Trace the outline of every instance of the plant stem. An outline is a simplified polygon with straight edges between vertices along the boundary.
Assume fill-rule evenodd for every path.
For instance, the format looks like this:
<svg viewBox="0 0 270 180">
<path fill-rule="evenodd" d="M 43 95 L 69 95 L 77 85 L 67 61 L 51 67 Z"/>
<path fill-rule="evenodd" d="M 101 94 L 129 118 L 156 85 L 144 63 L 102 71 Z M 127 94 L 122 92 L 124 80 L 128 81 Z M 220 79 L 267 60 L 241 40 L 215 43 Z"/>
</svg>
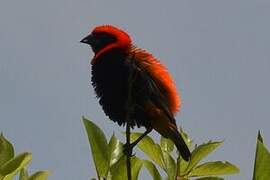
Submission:
<svg viewBox="0 0 270 180">
<path fill-rule="evenodd" d="M 132 88 L 134 80 L 135 80 L 134 69 L 133 70 L 135 63 L 134 65 L 134 60 L 132 56 L 131 58 L 129 58 L 131 68 L 130 69 L 128 80 L 128 90 L 126 106 L 126 123 L 127 121 L 126 130 L 126 143 L 127 153 L 126 152 L 127 159 L 126 157 L 127 174 L 128 180 L 132 180 L 131 169 L 131 160 L 133 148 L 131 145 L 130 138 L 130 130 L 131 124 L 130 111 L 132 108 Z"/>
<path fill-rule="evenodd" d="M 131 171 L 131 164 L 132 148 L 130 146 L 130 124 L 131 123 L 127 122 L 126 131 L 126 146 L 128 149 L 127 157 L 126 162 L 127 170 L 127 174 L 128 180 L 132 180 Z"/>
</svg>

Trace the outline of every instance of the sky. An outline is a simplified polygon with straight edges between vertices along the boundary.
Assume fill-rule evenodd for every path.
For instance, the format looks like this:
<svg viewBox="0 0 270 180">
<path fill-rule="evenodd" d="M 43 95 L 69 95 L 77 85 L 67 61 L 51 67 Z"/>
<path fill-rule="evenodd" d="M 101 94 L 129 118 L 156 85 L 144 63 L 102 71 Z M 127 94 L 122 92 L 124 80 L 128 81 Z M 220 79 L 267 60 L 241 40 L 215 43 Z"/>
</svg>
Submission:
<svg viewBox="0 0 270 180">
<path fill-rule="evenodd" d="M 90 84 L 90 60 L 93 56 L 90 48 L 78 42 L 97 25 L 112 24 L 120 27 L 127 31 L 132 37 L 134 44 L 149 51 L 167 67 L 174 78 L 182 98 L 182 110 L 176 117 L 177 121 L 197 144 L 212 140 L 225 140 L 222 146 L 209 156 L 207 160 L 226 160 L 238 166 L 241 170 L 240 174 L 225 178 L 232 180 L 242 180 L 251 179 L 252 175 L 257 133 L 260 129 L 266 144 L 270 149 L 269 113 L 270 71 L 270 25 L 269 21 L 270 13 L 270 1 L 264 0 L 258 0 L 196 1 L 192 0 L 174 1 L 145 1 L 141 0 L 133 1 L 116 0 L 112 1 L 98 0 L 23 0 L 1 0 L 0 12 L 0 130 L 14 144 L 17 153 L 28 151 L 32 152 L 33 159 L 29 168 L 31 172 L 42 169 L 51 171 L 50 179 L 55 180 L 89 179 L 96 176 L 86 134 L 80 116 L 87 116 L 103 129 L 107 137 L 111 136 L 114 131 L 119 138 L 123 130 L 105 116 L 95 97 L 94 91 Z M 141 179 L 151 179 L 145 170 L 140 176 Z M 155 132 L 150 135 L 158 140 L 159 136 Z"/>
</svg>

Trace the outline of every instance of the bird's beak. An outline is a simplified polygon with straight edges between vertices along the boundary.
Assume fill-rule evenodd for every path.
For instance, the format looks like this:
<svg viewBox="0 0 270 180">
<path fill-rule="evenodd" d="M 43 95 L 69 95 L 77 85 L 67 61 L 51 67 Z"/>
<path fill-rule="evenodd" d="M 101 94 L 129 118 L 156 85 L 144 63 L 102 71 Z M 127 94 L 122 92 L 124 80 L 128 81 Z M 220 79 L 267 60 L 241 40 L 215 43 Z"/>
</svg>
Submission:
<svg viewBox="0 0 270 180">
<path fill-rule="evenodd" d="M 93 40 L 93 35 L 91 34 L 87 36 L 80 41 L 82 43 L 88 44 L 91 45 L 92 44 L 94 39 Z"/>
</svg>

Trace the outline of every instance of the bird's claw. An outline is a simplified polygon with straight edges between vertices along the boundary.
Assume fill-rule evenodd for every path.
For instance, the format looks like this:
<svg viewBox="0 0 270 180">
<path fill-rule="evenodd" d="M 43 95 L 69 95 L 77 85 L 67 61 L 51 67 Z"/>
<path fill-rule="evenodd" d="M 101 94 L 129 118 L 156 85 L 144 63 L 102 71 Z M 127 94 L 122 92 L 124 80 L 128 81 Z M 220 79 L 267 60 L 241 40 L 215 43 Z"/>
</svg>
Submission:
<svg viewBox="0 0 270 180">
<path fill-rule="evenodd" d="M 127 145 L 129 144 L 124 144 L 123 147 L 123 153 L 128 156 L 132 156 L 131 157 L 135 156 L 135 152 L 133 155 L 132 153 L 134 146 L 131 144 Z"/>
</svg>

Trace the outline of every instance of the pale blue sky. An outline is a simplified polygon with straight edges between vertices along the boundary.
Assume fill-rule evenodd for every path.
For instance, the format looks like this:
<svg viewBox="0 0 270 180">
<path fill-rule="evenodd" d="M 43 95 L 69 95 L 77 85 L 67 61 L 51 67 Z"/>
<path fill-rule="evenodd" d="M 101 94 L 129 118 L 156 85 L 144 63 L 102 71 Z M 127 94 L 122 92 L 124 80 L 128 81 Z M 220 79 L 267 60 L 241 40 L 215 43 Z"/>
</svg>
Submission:
<svg viewBox="0 0 270 180">
<path fill-rule="evenodd" d="M 116 0 L 112 1 L 98 0 L 23 0 L 2 0 L 0 8 L 0 81 L 1 85 L 0 94 L 0 130 L 15 144 L 17 152 L 28 151 L 33 152 L 33 159 L 29 170 L 47 169 L 52 171 L 51 180 L 83 180 L 95 176 L 87 138 L 80 119 L 82 115 L 88 116 L 106 131 L 106 135 L 110 136 L 114 131 L 120 136 L 119 131 L 123 130 L 108 120 L 97 103 L 93 90 L 90 84 L 90 68 L 89 61 L 93 55 L 89 48 L 79 42 L 94 26 L 104 24 L 112 24 L 123 28 L 129 32 L 136 44 L 152 53 L 166 65 L 174 78 L 182 95 L 183 107 L 177 119 L 196 143 L 201 143 L 210 139 L 217 140 L 225 139 L 225 143 L 213 154 L 209 156 L 209 160 L 227 160 L 239 166 L 242 172 L 238 175 L 227 177 L 233 180 L 244 180 L 251 179 L 255 149 L 256 138 L 258 129 L 262 131 L 266 144 L 270 146 L 269 116 L 270 88 L 270 25 L 269 21 L 270 13 L 270 1 L 264 0 L 257 0 L 195 1 L 191 0 L 177 1 L 132 1 Z M 148 179 L 149 175 L 142 175 L 142 179 Z M 151 133 L 153 137 L 158 137 L 156 133 Z"/>
</svg>

